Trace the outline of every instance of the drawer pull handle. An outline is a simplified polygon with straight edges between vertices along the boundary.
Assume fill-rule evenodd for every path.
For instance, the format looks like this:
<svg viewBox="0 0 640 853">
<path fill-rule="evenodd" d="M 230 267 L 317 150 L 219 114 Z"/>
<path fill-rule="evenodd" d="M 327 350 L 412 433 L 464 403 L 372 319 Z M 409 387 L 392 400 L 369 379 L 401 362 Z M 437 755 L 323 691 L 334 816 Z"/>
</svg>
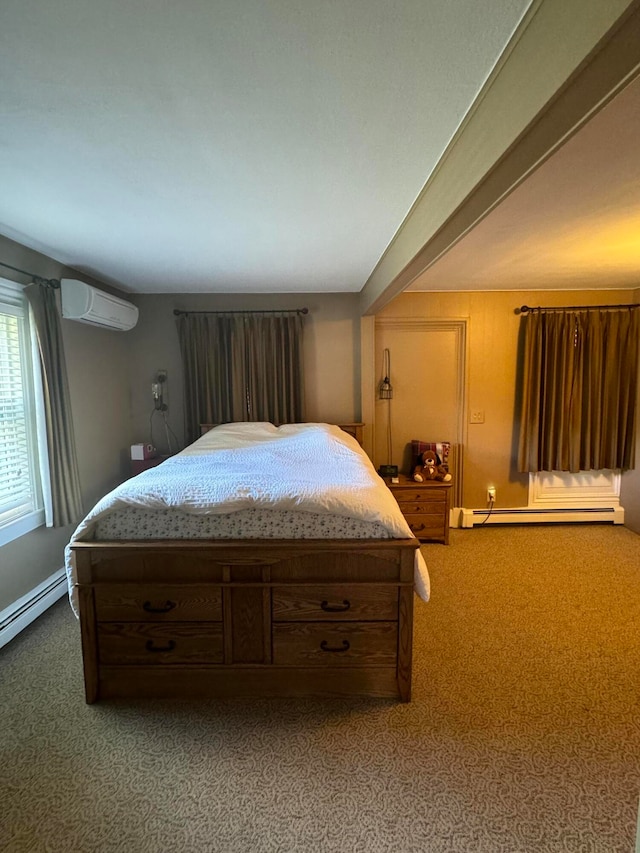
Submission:
<svg viewBox="0 0 640 853">
<path fill-rule="evenodd" d="M 321 650 L 327 652 L 343 652 L 349 650 L 350 644 L 348 640 L 343 640 L 341 646 L 337 647 L 333 647 L 329 646 L 327 640 L 322 640 L 320 646 Z"/>
<path fill-rule="evenodd" d="M 176 642 L 172 640 L 169 640 L 166 646 L 156 646 L 153 640 L 149 639 L 146 643 L 146 647 L 147 651 L 152 652 L 170 652 L 174 650 L 176 646 Z"/>
<path fill-rule="evenodd" d="M 413 523 L 410 527 L 412 531 L 419 531 L 424 530 L 426 526 L 423 524 L 418 525 Z"/>
<path fill-rule="evenodd" d="M 327 600 L 323 600 L 320 606 L 323 611 L 331 613 L 344 612 L 350 609 L 350 600 L 343 600 L 342 605 L 330 605 Z"/>
<path fill-rule="evenodd" d="M 167 600 L 164 606 L 156 608 L 152 606 L 151 601 L 145 601 L 143 604 L 143 608 L 146 612 L 155 614 L 166 613 L 170 611 L 176 607 L 176 603 L 169 600 Z"/>
</svg>

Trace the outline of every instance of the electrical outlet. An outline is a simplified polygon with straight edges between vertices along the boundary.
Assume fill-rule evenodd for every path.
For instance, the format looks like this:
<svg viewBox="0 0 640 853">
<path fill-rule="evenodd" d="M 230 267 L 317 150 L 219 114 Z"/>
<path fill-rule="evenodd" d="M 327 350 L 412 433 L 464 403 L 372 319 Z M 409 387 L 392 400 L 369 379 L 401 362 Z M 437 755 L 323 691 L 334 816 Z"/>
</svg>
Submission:
<svg viewBox="0 0 640 853">
<path fill-rule="evenodd" d="M 487 503 L 491 503 L 495 502 L 496 496 L 496 490 L 495 486 L 490 486 L 487 490 Z"/>
<path fill-rule="evenodd" d="M 485 415 L 484 410 L 472 410 L 470 413 L 469 422 L 473 424 L 481 424 L 485 422 Z"/>
</svg>

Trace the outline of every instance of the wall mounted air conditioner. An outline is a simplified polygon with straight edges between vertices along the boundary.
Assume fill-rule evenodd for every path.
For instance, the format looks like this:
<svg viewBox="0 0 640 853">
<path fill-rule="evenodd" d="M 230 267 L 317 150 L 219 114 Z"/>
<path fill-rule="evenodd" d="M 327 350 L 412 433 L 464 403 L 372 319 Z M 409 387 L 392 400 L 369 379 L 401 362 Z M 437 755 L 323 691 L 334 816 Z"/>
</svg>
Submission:
<svg viewBox="0 0 640 853">
<path fill-rule="evenodd" d="M 133 304 L 78 280 L 61 279 L 62 317 L 106 328 L 121 330 L 130 330 L 136 325 L 138 318 L 138 308 Z"/>
</svg>

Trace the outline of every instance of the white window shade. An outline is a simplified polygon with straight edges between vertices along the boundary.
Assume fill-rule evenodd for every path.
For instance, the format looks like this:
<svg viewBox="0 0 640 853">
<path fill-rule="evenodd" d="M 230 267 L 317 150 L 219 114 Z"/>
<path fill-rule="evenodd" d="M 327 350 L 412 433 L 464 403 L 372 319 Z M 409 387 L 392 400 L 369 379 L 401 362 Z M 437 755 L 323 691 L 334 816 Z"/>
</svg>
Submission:
<svg viewBox="0 0 640 853">
<path fill-rule="evenodd" d="M 7 532 L 8 528 L 41 509 L 41 495 L 36 432 L 33 381 L 27 305 L 21 287 L 10 282 L 0 281 L 0 535 Z M 9 541 L 5 536 L 1 535 L 0 541 Z M 18 528 L 24 533 L 24 523 Z"/>
</svg>

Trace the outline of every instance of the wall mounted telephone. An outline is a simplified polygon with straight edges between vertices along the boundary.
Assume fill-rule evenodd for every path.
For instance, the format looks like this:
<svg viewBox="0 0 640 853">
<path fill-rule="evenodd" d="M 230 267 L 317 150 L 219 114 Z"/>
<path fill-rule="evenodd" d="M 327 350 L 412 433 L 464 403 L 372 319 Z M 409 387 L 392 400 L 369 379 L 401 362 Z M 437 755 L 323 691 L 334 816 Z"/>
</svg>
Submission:
<svg viewBox="0 0 640 853">
<path fill-rule="evenodd" d="M 167 411 L 168 407 L 164 400 L 164 385 L 167 380 L 167 371 L 163 370 L 159 370 L 156 375 L 156 378 L 151 387 L 155 410 L 164 412 Z"/>
<path fill-rule="evenodd" d="M 172 436 L 177 446 L 179 443 L 169 424 L 167 414 L 169 408 L 168 399 L 167 370 L 158 370 L 151 384 L 151 388 L 154 405 L 149 421 L 149 445 L 155 445 L 153 432 L 155 416 L 159 414 L 164 426 L 166 438 L 166 445 L 168 454 L 171 455 L 175 452 L 172 443 Z"/>
</svg>

